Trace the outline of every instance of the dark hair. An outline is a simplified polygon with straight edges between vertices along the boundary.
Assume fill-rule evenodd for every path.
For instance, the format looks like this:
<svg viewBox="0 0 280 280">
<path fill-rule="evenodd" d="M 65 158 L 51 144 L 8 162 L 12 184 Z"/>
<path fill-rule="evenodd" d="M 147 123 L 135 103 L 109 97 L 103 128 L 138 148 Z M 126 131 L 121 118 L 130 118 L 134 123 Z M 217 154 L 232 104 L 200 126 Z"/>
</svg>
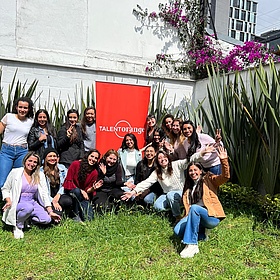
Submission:
<svg viewBox="0 0 280 280">
<path fill-rule="evenodd" d="M 94 165 L 90 165 L 88 162 L 88 157 L 94 152 L 98 153 L 98 160 L 100 157 L 100 153 L 97 149 L 94 149 L 87 151 L 81 161 L 80 166 L 78 173 L 78 179 L 80 184 L 84 184 L 84 183 L 86 179 L 88 174 L 91 173 L 95 168 L 96 170 L 98 165 L 97 163 Z"/>
<path fill-rule="evenodd" d="M 186 170 L 186 177 L 185 184 L 183 192 L 183 195 L 187 190 L 191 190 L 189 192 L 189 197 L 188 197 L 191 204 L 195 204 L 202 198 L 203 190 L 203 178 L 206 173 L 205 172 L 202 165 L 200 163 L 196 162 L 190 162 L 187 167 Z M 202 171 L 201 178 L 200 177 L 197 183 L 197 186 L 193 194 L 192 193 L 194 182 L 192 178 L 190 177 L 189 172 L 190 167 L 194 165 L 200 169 Z"/>
<path fill-rule="evenodd" d="M 173 146 L 177 139 L 178 141 L 179 139 L 179 143 L 182 143 L 183 142 L 185 138 L 182 133 L 182 126 L 183 122 L 181 118 L 175 118 L 172 123 L 173 126 L 174 122 L 179 122 L 180 131 L 179 135 L 175 134 L 172 129 L 170 133 L 169 135 L 170 141 L 170 142 Z"/>
<path fill-rule="evenodd" d="M 171 159 L 169 155 L 164 151 L 160 150 L 161 151 L 158 151 L 155 157 L 156 168 L 156 172 L 159 179 L 162 180 L 163 180 L 162 175 L 162 168 L 159 163 L 158 158 L 159 155 L 162 154 L 166 157 L 167 157 L 168 161 L 167 172 L 170 176 L 173 174 L 173 170 L 171 162 Z"/>
<path fill-rule="evenodd" d="M 132 138 L 132 139 L 134 143 L 134 149 L 139 150 L 137 142 L 137 139 L 135 135 L 131 133 L 129 133 L 125 135 L 123 139 L 121 147 L 122 151 L 125 151 L 123 150 L 128 149 L 127 145 L 126 144 L 126 137 L 128 137 Z"/>
<path fill-rule="evenodd" d="M 156 120 L 156 118 L 154 114 L 148 114 L 148 117 L 147 115 L 146 120 L 153 118 Z"/>
<path fill-rule="evenodd" d="M 183 126 L 186 124 L 190 124 L 193 128 L 193 132 L 190 138 L 190 145 L 187 152 L 187 159 L 189 160 L 191 156 L 195 153 L 196 153 L 197 149 L 199 149 L 201 146 L 201 144 L 199 140 L 198 135 L 196 131 L 196 127 L 194 123 L 192 121 L 188 120 L 186 122 L 185 120 L 182 124 L 181 130 L 183 131 Z"/>
<path fill-rule="evenodd" d="M 160 137 L 160 141 L 163 140 L 163 139 L 165 135 L 164 131 L 160 128 L 156 127 L 153 133 L 152 145 L 157 153 L 159 149 L 159 143 L 154 141 L 155 134 L 158 133 Z"/>
<path fill-rule="evenodd" d="M 86 115 L 87 111 L 91 110 L 95 110 L 94 111 L 96 115 L 96 111 L 95 107 L 91 106 L 87 106 L 89 107 L 86 107 L 83 113 L 83 117 L 81 121 L 81 125 L 82 131 L 84 138 L 86 135 L 86 123 L 87 125 L 86 119 Z M 94 124 L 96 120 L 95 117 L 93 122 Z"/>
<path fill-rule="evenodd" d="M 78 119 L 79 119 L 79 114 L 77 110 L 75 109 L 71 109 L 67 111 L 65 126 L 67 131 L 71 125 L 71 124 L 69 120 L 69 115 L 73 113 L 76 114 Z M 74 125 L 71 136 L 70 137 L 70 143 L 73 144 L 78 138 L 78 134 L 75 126 Z"/>
<path fill-rule="evenodd" d="M 144 149 L 144 155 L 146 151 L 148 148 L 153 148 L 156 154 L 156 150 L 154 146 L 150 145 L 148 146 Z M 148 161 L 145 155 L 144 156 L 142 160 L 142 161 L 144 164 L 148 164 Z"/>
<path fill-rule="evenodd" d="M 54 137 L 56 137 L 56 131 L 53 125 L 51 124 L 49 114 L 47 110 L 43 109 L 39 109 L 35 114 L 34 121 L 32 125 L 32 127 L 38 128 L 40 126 L 38 121 L 38 117 L 40 113 L 44 113 L 45 114 L 47 118 L 47 122 L 46 126 L 48 133 Z"/>
<path fill-rule="evenodd" d="M 28 118 L 33 118 L 34 114 L 34 110 L 33 106 L 34 106 L 33 102 L 29 97 L 23 96 L 25 97 L 21 97 L 17 99 L 14 103 L 12 111 L 12 113 L 18 114 L 17 109 L 18 104 L 21 100 L 21 102 L 27 102 L 28 104 L 28 112 L 26 116 Z"/>
<path fill-rule="evenodd" d="M 166 114 L 168 115 L 165 115 L 162 121 L 162 129 L 163 129 L 165 133 L 170 133 L 170 128 L 169 130 L 166 126 L 166 122 L 165 124 L 166 119 L 171 118 L 173 120 L 174 120 L 174 116 L 170 114 Z"/>
</svg>

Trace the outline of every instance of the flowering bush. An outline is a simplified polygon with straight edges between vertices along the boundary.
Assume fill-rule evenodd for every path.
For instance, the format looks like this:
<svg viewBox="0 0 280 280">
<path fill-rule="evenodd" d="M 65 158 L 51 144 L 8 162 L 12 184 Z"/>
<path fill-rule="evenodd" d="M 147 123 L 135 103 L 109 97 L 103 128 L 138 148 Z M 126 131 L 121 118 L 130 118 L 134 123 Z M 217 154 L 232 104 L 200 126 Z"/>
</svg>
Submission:
<svg viewBox="0 0 280 280">
<path fill-rule="evenodd" d="M 200 1 L 187 0 L 183 1 L 175 0 L 170 0 L 167 4 L 160 3 L 158 7 L 159 11 L 149 13 L 147 9 L 143 10 L 139 5 L 133 11 L 136 16 L 140 17 L 142 22 L 148 21 L 148 22 L 161 20 L 168 26 L 175 32 L 180 41 L 182 51 L 178 58 L 170 54 L 157 54 L 155 61 L 149 62 L 146 68 L 146 72 L 154 73 L 163 69 L 170 74 L 190 74 L 198 78 L 202 78 L 207 77 L 207 65 L 213 65 L 215 70 L 228 72 L 233 71 L 240 71 L 247 67 L 256 66 L 261 63 L 264 64 L 271 58 L 275 61 L 279 61 L 276 56 L 270 53 L 262 44 L 255 42 L 246 42 L 242 45 L 234 46 L 232 50 L 228 53 L 224 51 L 217 41 L 209 36 L 205 35 L 205 20 L 201 8 Z"/>
</svg>

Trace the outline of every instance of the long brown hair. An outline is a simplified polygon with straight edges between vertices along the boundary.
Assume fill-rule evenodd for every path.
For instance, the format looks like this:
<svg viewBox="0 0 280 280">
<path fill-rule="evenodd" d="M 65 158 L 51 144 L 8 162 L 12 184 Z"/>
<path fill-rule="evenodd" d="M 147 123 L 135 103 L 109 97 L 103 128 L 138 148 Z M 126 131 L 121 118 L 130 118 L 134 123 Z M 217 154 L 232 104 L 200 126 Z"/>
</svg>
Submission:
<svg viewBox="0 0 280 280">
<path fill-rule="evenodd" d="M 66 127 L 66 131 L 71 125 L 71 124 L 69 120 L 69 116 L 71 113 L 75 113 L 76 114 L 78 119 L 79 119 L 79 114 L 77 110 L 75 109 L 70 109 L 67 113 L 66 121 L 65 125 Z M 78 139 L 78 135 L 76 127 L 77 126 L 77 122 L 76 124 L 73 128 L 72 133 L 70 137 L 70 143 L 72 144 Z M 77 121 L 78 123 L 78 120 Z"/>
<path fill-rule="evenodd" d="M 196 162 L 190 162 L 187 167 L 186 172 L 186 177 L 185 184 L 183 192 L 184 194 L 187 190 L 191 190 L 189 192 L 189 197 L 190 204 L 195 204 L 202 198 L 203 190 L 203 178 L 206 173 L 205 172 L 202 165 L 200 163 Z M 201 176 L 198 181 L 197 184 L 197 186 L 193 194 L 192 196 L 192 191 L 195 184 L 194 180 L 190 177 L 189 172 L 190 167 L 192 166 L 194 165 L 199 168 L 202 172 Z"/>
<path fill-rule="evenodd" d="M 93 171 L 95 168 L 96 170 L 98 166 L 98 162 L 94 165 L 90 165 L 88 162 L 88 157 L 94 152 L 96 152 L 98 155 L 98 160 L 100 157 L 100 153 L 98 150 L 94 149 L 87 151 L 86 153 L 82 159 L 80 165 L 80 167 L 78 173 L 78 179 L 80 183 L 81 184 L 82 184 L 86 181 L 87 175 Z"/>
<path fill-rule="evenodd" d="M 163 154 L 168 160 L 167 173 L 171 176 L 173 174 L 173 170 L 171 162 L 171 159 L 169 155 L 164 151 L 160 150 L 161 151 L 158 151 L 155 157 L 156 168 L 156 172 L 159 179 L 162 180 L 163 180 L 162 175 L 162 168 L 160 164 L 159 165 L 158 156 L 161 154 Z"/>
<path fill-rule="evenodd" d="M 43 169 L 45 176 L 49 179 L 50 185 L 50 186 L 55 188 L 56 186 L 60 184 L 60 180 L 59 169 L 56 163 L 56 166 L 55 164 L 53 171 L 50 167 L 46 160 L 47 155 L 52 152 L 57 154 L 56 155 L 58 156 L 58 152 L 53 149 L 49 149 L 51 150 L 45 154 L 44 155 L 44 160 Z"/>
</svg>

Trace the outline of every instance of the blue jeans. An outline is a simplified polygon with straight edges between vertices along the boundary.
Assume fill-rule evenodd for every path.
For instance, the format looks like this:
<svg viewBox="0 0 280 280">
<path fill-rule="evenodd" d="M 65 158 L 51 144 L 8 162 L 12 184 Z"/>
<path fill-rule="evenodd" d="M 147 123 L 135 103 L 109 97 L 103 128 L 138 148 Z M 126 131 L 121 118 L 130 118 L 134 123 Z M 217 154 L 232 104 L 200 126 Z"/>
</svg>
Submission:
<svg viewBox="0 0 280 280">
<path fill-rule="evenodd" d="M 154 204 L 154 208 L 159 211 L 165 211 L 171 208 L 172 213 L 174 217 L 180 216 L 181 215 L 182 197 L 182 192 L 181 190 L 177 190 L 175 191 L 171 191 L 166 194 L 161 195 L 155 202 Z"/>
<path fill-rule="evenodd" d="M 209 171 L 214 174 L 216 175 L 220 175 L 222 172 L 221 164 L 218 164 L 218 165 L 210 167 L 211 168 L 205 168 L 204 167 L 205 171 Z"/>
<path fill-rule="evenodd" d="M 145 204 L 154 204 L 156 196 L 155 193 L 151 192 L 145 196 L 144 199 Z"/>
<path fill-rule="evenodd" d="M 91 205 L 89 200 L 84 199 L 80 189 L 78 188 L 73 188 L 69 193 L 70 196 L 73 197 L 73 212 L 75 216 L 80 217 L 83 221 L 88 220 L 90 220 L 89 221 L 93 219 L 93 209 Z"/>
<path fill-rule="evenodd" d="M 202 240 L 206 238 L 205 233 L 205 228 L 210 229 L 214 228 L 219 224 L 220 220 L 215 217 L 208 216 L 208 212 L 207 209 L 195 204 L 191 206 L 187 217 L 185 217 L 178 222 L 174 229 L 175 234 L 182 238 L 182 243 L 187 244 L 197 244 L 198 240 Z"/>
<path fill-rule="evenodd" d="M 13 146 L 3 143 L 2 142 L 2 146 L 0 154 L 0 188 L 2 188 L 10 171 L 14 168 L 22 167 L 23 165 L 22 161 L 28 151 L 28 149 L 20 146 Z"/>
</svg>

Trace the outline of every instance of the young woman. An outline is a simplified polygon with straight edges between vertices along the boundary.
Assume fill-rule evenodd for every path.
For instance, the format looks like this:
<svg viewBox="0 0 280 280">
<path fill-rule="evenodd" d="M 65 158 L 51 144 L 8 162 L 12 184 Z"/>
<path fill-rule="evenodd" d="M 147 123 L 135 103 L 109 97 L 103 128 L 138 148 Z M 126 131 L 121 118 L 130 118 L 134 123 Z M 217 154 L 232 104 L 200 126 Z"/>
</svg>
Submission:
<svg viewBox="0 0 280 280">
<path fill-rule="evenodd" d="M 56 149 L 57 147 L 56 133 L 55 129 L 51 123 L 50 124 L 50 120 L 48 112 L 44 109 L 39 109 L 35 114 L 35 116 L 33 124 L 29 132 L 27 140 L 28 144 L 28 148 L 30 151 L 34 151 L 37 155 L 38 154 L 41 160 L 43 159 L 44 150 L 48 148 L 49 147 Z"/>
<path fill-rule="evenodd" d="M 167 210 L 171 208 L 172 213 L 177 222 L 181 219 L 182 193 L 184 185 L 185 179 L 184 171 L 186 168 L 189 161 L 187 159 L 183 160 L 179 160 L 171 162 L 170 156 L 164 151 L 159 151 L 156 155 L 155 161 L 156 165 L 156 170 L 152 172 L 150 176 L 145 180 L 137 184 L 135 188 L 130 192 L 126 192 L 122 197 L 123 200 L 127 200 L 151 187 L 154 183 L 159 182 L 163 190 L 163 194 L 156 200 L 154 204 L 154 208 L 159 211 L 163 211 Z M 213 147 L 206 147 L 206 149 L 200 152 L 193 155 L 191 159 L 194 160 L 198 159 L 206 153 L 211 151 L 215 151 Z"/>
<path fill-rule="evenodd" d="M 59 157 L 58 153 L 55 149 L 51 148 L 47 148 L 44 152 L 43 159 L 43 165 L 40 170 L 43 171 L 45 175 L 48 188 L 48 192 L 52 203 L 52 208 L 54 212 L 61 216 L 62 216 L 64 209 L 69 213 L 72 206 L 72 198 L 64 193 L 64 189 L 63 184 L 67 174 L 67 170 L 64 165 L 58 163 L 58 157 Z"/>
<path fill-rule="evenodd" d="M 214 144 L 218 145 L 221 139 L 219 130 L 217 131 L 216 140 L 206 134 L 202 133 L 197 133 L 195 125 L 192 121 L 188 120 L 183 122 L 182 127 L 182 133 L 186 138 L 183 143 L 185 149 L 187 154 L 187 158 L 189 158 L 195 153 L 203 149 L 206 145 L 210 144 L 214 145 Z M 213 173 L 217 175 L 221 173 L 221 167 L 220 160 L 216 153 L 211 153 L 213 154 L 208 154 L 200 161 L 204 169 Z"/>
<path fill-rule="evenodd" d="M 123 169 L 123 176 L 122 178 L 124 182 L 134 182 L 135 175 L 136 171 L 136 166 L 138 162 L 142 159 L 142 155 L 138 148 L 137 139 L 135 135 L 131 133 L 129 133 L 124 136 L 121 147 L 118 151 L 119 156 Z"/>
<path fill-rule="evenodd" d="M 165 135 L 163 130 L 159 128 L 157 128 L 154 130 L 153 137 L 152 144 L 151 144 L 154 148 L 157 153 L 159 150 L 163 150 L 165 146 Z"/>
<path fill-rule="evenodd" d="M 33 103 L 30 98 L 26 97 L 20 97 L 15 103 L 12 113 L 7 113 L 2 119 L 0 123 L 0 134 L 4 133 L 0 155 L 0 188 L 2 188 L 9 173 L 13 168 L 17 168 L 22 166 L 23 157 L 24 158 L 28 151 L 27 141 L 27 137 L 33 121 Z"/>
<path fill-rule="evenodd" d="M 170 138 L 170 134 L 172 130 L 172 123 L 174 119 L 174 116 L 170 114 L 166 114 L 168 115 L 165 115 L 162 121 L 162 128 L 165 134 L 168 141 L 169 143 Z"/>
<path fill-rule="evenodd" d="M 83 117 L 81 121 L 81 125 L 83 136 L 84 141 L 84 145 L 85 151 L 88 151 L 96 148 L 96 124 L 95 126 L 96 120 L 96 111 L 94 107 L 90 106 L 84 110 L 84 112 Z"/>
<path fill-rule="evenodd" d="M 60 161 L 67 169 L 73 161 L 78 160 L 82 158 L 84 154 L 84 144 L 82 134 L 82 130 L 78 124 L 78 120 L 79 116 L 77 109 L 70 109 L 67 113 L 66 122 L 62 126 L 58 134 L 58 147 L 60 155 Z"/>
<path fill-rule="evenodd" d="M 228 159 L 226 150 L 222 147 L 218 147 L 217 152 L 222 164 L 222 175 L 215 175 L 209 172 L 205 173 L 200 163 L 190 162 L 187 168 L 187 174 L 186 181 L 183 193 L 183 202 L 185 209 L 185 217 L 174 227 L 174 232 L 182 238 L 182 242 L 187 245 L 179 255 L 183 258 L 192 257 L 199 252 L 198 244 L 198 240 L 205 240 L 206 238 L 205 229 L 211 229 L 217 226 L 221 220 L 225 219 L 225 214 L 218 198 L 217 193 L 219 186 L 227 182 L 230 177 Z"/>
<path fill-rule="evenodd" d="M 165 147 L 169 152 L 171 156 L 172 160 L 184 159 L 188 156 L 187 155 L 186 151 L 183 145 L 183 143 L 185 139 L 184 135 L 182 134 L 181 127 L 183 122 L 182 121 L 180 118 L 173 119 L 171 132 L 169 135 L 170 139 L 170 143 L 165 143 Z"/>
<path fill-rule="evenodd" d="M 154 132 L 157 127 L 156 120 L 155 116 L 151 114 L 149 114 L 146 119 L 146 123 L 145 136 L 145 146 L 152 142 L 153 140 L 153 136 Z"/>
<path fill-rule="evenodd" d="M 2 189 L 3 198 L 6 202 L 3 208 L 4 213 L 2 219 L 5 223 L 14 227 L 14 237 L 17 239 L 25 237 L 23 231 L 25 221 L 30 218 L 33 223 L 42 224 L 49 224 L 53 218 L 56 222 L 60 222 L 60 216 L 55 213 L 52 209 L 44 174 L 40 170 L 40 157 L 33 152 L 28 152 L 23 160 L 23 167 L 14 169 L 10 172 Z"/>
<path fill-rule="evenodd" d="M 103 210 L 109 209 L 113 206 L 116 201 L 120 199 L 124 192 L 122 191 L 121 187 L 123 186 L 122 173 L 122 168 L 120 162 L 119 164 L 119 159 L 117 151 L 113 149 L 109 149 L 104 155 L 100 161 L 99 170 L 99 178 L 103 180 L 103 185 L 94 192 L 92 201 L 95 206 L 97 210 L 105 209 Z"/>
<path fill-rule="evenodd" d="M 143 181 L 149 177 L 151 173 L 155 170 L 155 163 L 154 163 L 156 152 L 153 146 L 150 146 L 145 149 L 144 154 L 144 158 L 137 164 L 136 169 L 136 174 L 134 182 L 135 185 L 130 186 L 130 189 L 136 188 L 134 186 Z M 137 199 L 143 200 L 145 204 L 149 205 L 154 203 L 155 199 L 163 193 L 162 189 L 158 182 L 154 184 L 148 189 L 143 192 L 138 196 L 137 195 Z"/>
<path fill-rule="evenodd" d="M 79 222 L 86 220 L 92 220 L 93 216 L 93 211 L 92 207 L 90 203 L 90 198 L 95 191 L 102 185 L 102 181 L 97 182 L 98 176 L 98 161 L 100 157 L 100 151 L 94 149 L 87 152 L 86 153 L 82 160 L 78 160 L 73 162 L 70 166 L 66 177 L 63 184 L 65 193 L 73 197 L 73 204 L 74 220 Z"/>
</svg>

